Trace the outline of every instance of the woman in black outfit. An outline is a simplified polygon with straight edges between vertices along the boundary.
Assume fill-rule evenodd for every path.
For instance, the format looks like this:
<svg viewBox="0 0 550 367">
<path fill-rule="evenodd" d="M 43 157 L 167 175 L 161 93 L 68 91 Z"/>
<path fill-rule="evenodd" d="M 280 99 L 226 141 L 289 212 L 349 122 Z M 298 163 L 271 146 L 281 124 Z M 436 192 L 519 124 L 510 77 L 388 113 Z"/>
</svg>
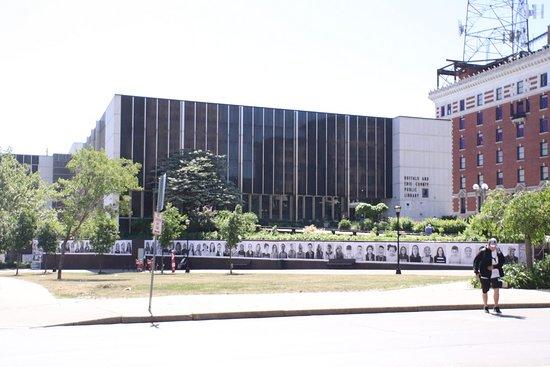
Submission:
<svg viewBox="0 0 550 367">
<path fill-rule="evenodd" d="M 421 261 L 421 257 L 419 254 L 419 248 L 417 245 L 413 245 L 411 249 L 411 254 L 409 260 L 411 262 L 415 262 L 420 263 Z"/>
<path fill-rule="evenodd" d="M 441 263 L 445 264 L 446 262 L 446 257 L 444 251 L 442 247 L 438 247 L 436 252 L 436 256 L 434 258 L 434 263 Z"/>
</svg>

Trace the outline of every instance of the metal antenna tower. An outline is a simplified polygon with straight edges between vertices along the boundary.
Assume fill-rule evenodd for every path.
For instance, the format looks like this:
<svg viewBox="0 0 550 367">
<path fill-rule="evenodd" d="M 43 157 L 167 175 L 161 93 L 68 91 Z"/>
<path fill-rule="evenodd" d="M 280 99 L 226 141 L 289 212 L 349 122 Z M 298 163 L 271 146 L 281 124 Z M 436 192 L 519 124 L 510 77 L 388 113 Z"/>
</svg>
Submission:
<svg viewBox="0 0 550 367">
<path fill-rule="evenodd" d="M 464 36 L 463 53 L 463 62 L 476 63 L 485 63 L 503 58 L 524 51 L 529 51 L 529 39 L 528 18 L 537 14 L 536 5 L 530 10 L 526 0 L 468 0 L 467 8 L 466 21 L 464 25 L 459 21 L 459 34 Z"/>
</svg>

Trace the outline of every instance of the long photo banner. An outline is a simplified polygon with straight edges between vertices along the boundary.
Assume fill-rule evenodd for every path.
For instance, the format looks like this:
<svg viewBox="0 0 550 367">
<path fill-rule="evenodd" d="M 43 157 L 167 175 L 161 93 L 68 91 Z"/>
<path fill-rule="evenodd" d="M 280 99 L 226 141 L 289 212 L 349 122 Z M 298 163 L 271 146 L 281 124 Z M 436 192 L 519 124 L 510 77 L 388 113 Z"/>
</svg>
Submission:
<svg viewBox="0 0 550 367">
<path fill-rule="evenodd" d="M 69 240 L 65 246 L 65 254 L 91 254 L 89 255 L 97 254 L 89 240 L 75 240 L 77 241 Z M 110 249 L 110 250 L 104 253 L 106 255 L 132 255 L 132 240 L 116 240 Z M 38 246 L 38 242 L 34 239 L 33 244 L 33 255 L 37 257 L 42 256 L 43 252 L 42 248 Z M 61 253 L 63 241 L 59 241 L 56 251 L 57 254 Z"/>
<path fill-rule="evenodd" d="M 480 250 L 486 246 L 482 243 L 416 242 L 401 242 L 398 251 L 396 242 L 323 242 L 273 241 L 243 241 L 231 250 L 232 257 L 251 258 L 278 260 L 311 260 L 354 259 L 358 262 L 379 262 L 396 263 L 398 256 L 401 263 L 443 264 L 452 265 L 472 265 L 474 258 Z M 172 242 L 166 250 L 174 252 L 176 256 L 204 257 L 229 257 L 230 253 L 224 241 L 177 240 Z M 525 262 L 525 246 L 521 244 L 500 244 L 499 247 L 508 262 Z M 153 256 L 154 241 L 146 240 L 144 244 L 144 252 L 146 256 Z M 156 247 L 157 257 L 163 253 L 160 245 Z"/>
</svg>

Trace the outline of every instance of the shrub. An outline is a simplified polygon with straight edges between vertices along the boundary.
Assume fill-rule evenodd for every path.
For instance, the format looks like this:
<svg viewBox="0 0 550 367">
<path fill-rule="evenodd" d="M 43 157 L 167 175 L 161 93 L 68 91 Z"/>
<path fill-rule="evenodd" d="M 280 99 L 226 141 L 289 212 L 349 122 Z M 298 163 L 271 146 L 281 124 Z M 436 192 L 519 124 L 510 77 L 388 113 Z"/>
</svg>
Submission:
<svg viewBox="0 0 550 367">
<path fill-rule="evenodd" d="M 437 223 L 438 232 L 441 234 L 456 234 L 463 233 L 467 226 L 467 224 L 464 220 L 460 219 L 445 219 L 443 220 L 439 220 L 435 223 Z"/>
<path fill-rule="evenodd" d="M 376 223 L 376 227 L 380 230 L 387 230 L 389 226 L 389 223 L 386 221 L 378 221 L 380 222 Z"/>
<path fill-rule="evenodd" d="M 412 232 L 415 222 L 409 218 L 407 217 L 401 217 L 399 221 L 399 224 L 402 230 L 409 232 Z M 389 229 L 393 230 L 397 230 L 397 219 L 396 217 L 392 217 L 390 218 L 389 219 Z"/>
<path fill-rule="evenodd" d="M 341 220 L 340 221 L 338 224 L 338 229 L 343 230 L 350 230 L 351 228 L 351 221 L 345 218 Z"/>
<path fill-rule="evenodd" d="M 532 270 L 528 270 L 525 265 L 516 263 L 512 264 L 505 264 L 504 269 L 505 275 L 504 280 L 508 282 L 509 286 L 515 288 L 538 289 L 543 289 L 550 288 L 550 255 L 546 255 L 543 259 L 534 263 Z"/>
<path fill-rule="evenodd" d="M 362 220 L 364 221 L 359 222 L 359 229 L 361 229 L 363 231 L 369 231 L 373 228 L 373 224 L 372 220 L 368 219 Z"/>
</svg>

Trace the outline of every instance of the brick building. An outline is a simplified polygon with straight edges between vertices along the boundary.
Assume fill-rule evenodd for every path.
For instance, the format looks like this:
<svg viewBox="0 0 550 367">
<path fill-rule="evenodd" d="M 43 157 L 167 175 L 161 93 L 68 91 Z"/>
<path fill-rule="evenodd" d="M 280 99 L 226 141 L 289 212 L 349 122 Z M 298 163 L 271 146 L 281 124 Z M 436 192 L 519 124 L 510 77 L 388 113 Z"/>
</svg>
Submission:
<svg viewBox="0 0 550 367">
<path fill-rule="evenodd" d="M 503 188 L 511 192 L 519 190 L 536 188 L 548 181 L 550 161 L 549 152 L 549 143 L 550 139 L 548 101 L 549 96 L 548 73 L 550 69 L 550 49 L 547 45 L 542 50 L 493 64 L 448 86 L 433 91 L 428 95 L 435 104 L 437 118 L 444 118 L 452 120 L 452 174 L 453 213 L 465 216 L 479 211 L 486 190 L 480 190 L 475 184 L 481 186 L 484 182 L 489 189 Z"/>
</svg>

